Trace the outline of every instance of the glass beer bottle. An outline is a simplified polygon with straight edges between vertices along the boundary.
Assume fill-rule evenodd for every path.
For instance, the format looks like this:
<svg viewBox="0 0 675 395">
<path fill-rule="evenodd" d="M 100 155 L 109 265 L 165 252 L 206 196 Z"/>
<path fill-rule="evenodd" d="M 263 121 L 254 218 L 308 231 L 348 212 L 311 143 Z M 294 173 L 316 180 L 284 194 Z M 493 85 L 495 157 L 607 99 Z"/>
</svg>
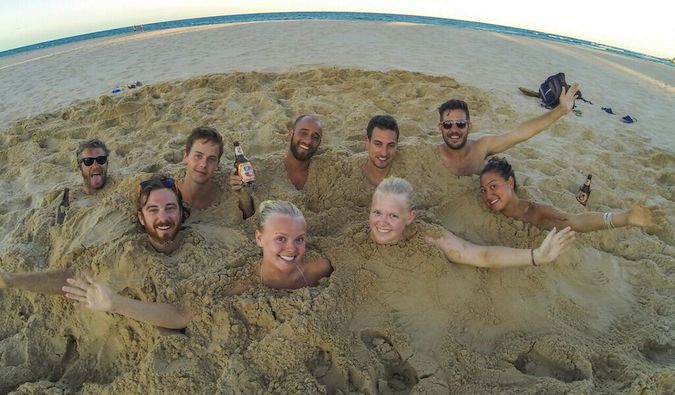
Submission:
<svg viewBox="0 0 675 395">
<path fill-rule="evenodd" d="M 584 183 L 579 189 L 576 196 L 577 201 L 584 206 L 586 206 L 591 192 L 590 186 L 591 184 L 592 175 L 588 174 L 586 181 Z"/>
<path fill-rule="evenodd" d="M 65 219 L 65 211 L 66 209 L 69 205 L 69 188 L 65 188 L 63 193 L 63 197 L 62 201 L 59 205 L 56 212 L 55 224 L 58 225 L 64 224 L 63 223 Z"/>
<path fill-rule="evenodd" d="M 235 140 L 234 145 L 235 159 L 234 166 L 235 170 L 235 174 L 238 174 L 241 178 L 243 183 L 247 186 L 252 186 L 255 181 L 255 175 L 253 167 L 248 158 L 244 154 L 239 142 Z"/>
</svg>

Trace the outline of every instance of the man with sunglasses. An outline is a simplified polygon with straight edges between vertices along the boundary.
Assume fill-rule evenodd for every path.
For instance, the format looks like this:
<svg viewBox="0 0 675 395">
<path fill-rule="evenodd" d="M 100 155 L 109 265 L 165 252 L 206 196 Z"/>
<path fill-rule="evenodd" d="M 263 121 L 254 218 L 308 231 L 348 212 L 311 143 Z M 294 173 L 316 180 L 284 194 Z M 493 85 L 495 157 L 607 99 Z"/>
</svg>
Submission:
<svg viewBox="0 0 675 395">
<path fill-rule="evenodd" d="M 191 318 L 191 314 L 174 303 L 143 301 L 118 294 L 107 285 L 94 279 L 91 275 L 86 274 L 75 278 L 71 277 L 66 280 L 67 284 L 63 286 L 62 290 L 67 298 L 75 300 L 78 305 L 94 310 L 120 314 L 130 318 L 164 328 L 181 329 L 186 327 Z M 169 255 L 176 251 L 182 244 L 180 233 L 184 220 L 189 216 L 189 212 L 184 208 L 181 193 L 177 188 L 174 179 L 165 176 L 155 175 L 150 179 L 140 183 L 137 202 L 138 210 L 138 220 L 148 236 L 149 244 L 158 252 Z"/>
<path fill-rule="evenodd" d="M 574 105 L 575 96 L 579 89 L 578 84 L 574 83 L 567 92 L 564 87 L 560 96 L 560 104 L 545 114 L 522 123 L 509 132 L 498 135 L 483 136 L 475 140 L 469 140 L 468 136 L 472 128 L 468 106 L 466 102 L 455 99 L 449 100 L 441 105 L 438 109 L 440 117 L 438 128 L 445 143 L 439 145 L 440 155 L 445 166 L 453 173 L 458 176 L 465 176 L 479 173 L 487 157 L 501 152 L 533 137 L 547 128 L 560 118 L 570 112 Z"/>
<path fill-rule="evenodd" d="M 91 194 L 105 186 L 107 178 L 108 159 L 109 151 L 104 142 L 98 139 L 91 139 L 80 144 L 77 150 L 76 154 L 78 166 L 83 180 L 83 191 L 87 194 Z"/>
</svg>

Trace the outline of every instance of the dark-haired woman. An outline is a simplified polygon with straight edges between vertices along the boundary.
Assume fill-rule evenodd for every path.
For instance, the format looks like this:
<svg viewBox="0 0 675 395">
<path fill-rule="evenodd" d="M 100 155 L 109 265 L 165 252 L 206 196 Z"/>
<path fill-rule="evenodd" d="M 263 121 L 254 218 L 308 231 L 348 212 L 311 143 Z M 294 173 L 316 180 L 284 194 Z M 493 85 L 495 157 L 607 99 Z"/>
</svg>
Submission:
<svg viewBox="0 0 675 395">
<path fill-rule="evenodd" d="M 585 232 L 629 226 L 642 227 L 651 227 L 658 226 L 654 219 L 662 216 L 662 212 L 657 206 L 645 206 L 646 197 L 642 198 L 628 210 L 621 212 L 585 212 L 576 214 L 566 213 L 550 205 L 520 199 L 516 193 L 517 185 L 514 172 L 510 164 L 503 158 L 494 157 L 489 159 L 481 172 L 480 179 L 482 199 L 487 207 L 508 217 L 522 221 L 544 229 L 571 227 L 575 232 Z"/>
</svg>

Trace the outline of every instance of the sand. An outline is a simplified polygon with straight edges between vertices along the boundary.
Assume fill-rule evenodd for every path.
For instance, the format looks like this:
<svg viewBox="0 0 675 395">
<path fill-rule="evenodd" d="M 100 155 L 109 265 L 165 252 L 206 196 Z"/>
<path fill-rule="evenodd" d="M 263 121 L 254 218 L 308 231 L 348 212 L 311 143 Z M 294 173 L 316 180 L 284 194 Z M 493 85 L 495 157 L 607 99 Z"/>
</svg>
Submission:
<svg viewBox="0 0 675 395">
<path fill-rule="evenodd" d="M 12 272 L 70 268 L 93 271 L 117 291 L 139 299 L 180 303 L 193 311 L 195 317 L 184 333 L 162 330 L 115 315 L 79 310 L 63 298 L 2 289 L 0 296 L 0 393 L 28 394 L 113 393 L 364 393 L 368 394 L 535 393 L 665 394 L 675 392 L 675 215 L 674 68 L 573 46 L 485 32 L 431 26 L 354 22 L 298 21 L 240 24 L 107 38 L 0 59 L 0 169 L 0 268 Z M 550 266 L 490 271 L 452 264 L 423 241 L 422 234 L 442 226 L 476 243 L 526 248 L 538 245 L 545 233 L 488 211 L 479 199 L 477 177 L 451 177 L 436 159 L 434 147 L 439 141 L 436 106 L 450 98 L 463 98 L 471 107 L 475 136 L 502 132 L 545 111 L 535 99 L 519 94 L 518 86 L 535 88 L 546 76 L 563 70 L 593 104 L 578 103 L 582 116 L 568 115 L 542 134 L 505 152 L 518 175 L 521 196 L 552 204 L 573 213 L 582 210 L 573 196 L 589 171 L 594 177 L 588 210 L 623 210 L 644 194 L 666 210 L 666 226 L 660 230 L 620 229 L 580 235 L 575 247 Z M 279 292 L 256 287 L 238 296 L 228 296 L 229 286 L 249 275 L 260 254 L 252 239 L 255 219 L 241 221 L 231 195 L 225 190 L 220 204 L 190 217 L 184 246 L 169 258 L 149 250 L 136 223 L 133 195 L 138 181 L 157 171 L 182 176 L 181 153 L 186 135 L 197 125 L 213 126 L 225 136 L 226 148 L 218 178 L 221 187 L 232 160 L 231 141 L 239 140 L 259 172 L 258 200 L 270 197 L 292 200 L 304 210 L 309 226 L 311 252 L 329 258 L 336 271 L 315 288 Z M 377 246 L 368 240 L 366 222 L 370 188 L 361 183 L 357 167 L 365 157 L 363 141 L 367 119 L 382 112 L 396 116 L 402 132 L 394 173 L 410 179 L 417 189 L 418 219 L 400 246 Z M 281 178 L 278 164 L 287 147 L 287 122 L 303 112 L 320 116 L 326 133 L 305 192 L 299 192 Z M 109 186 L 92 198 L 80 193 L 74 153 L 78 143 L 91 137 L 103 138 L 111 149 Z M 50 226 L 63 187 L 74 189 L 72 203 L 62 227 Z M 144 86 L 111 95 L 110 90 L 140 79 Z M 639 121 L 624 125 L 619 118 L 628 113 Z M 611 106 L 617 116 L 599 110 Z"/>
</svg>

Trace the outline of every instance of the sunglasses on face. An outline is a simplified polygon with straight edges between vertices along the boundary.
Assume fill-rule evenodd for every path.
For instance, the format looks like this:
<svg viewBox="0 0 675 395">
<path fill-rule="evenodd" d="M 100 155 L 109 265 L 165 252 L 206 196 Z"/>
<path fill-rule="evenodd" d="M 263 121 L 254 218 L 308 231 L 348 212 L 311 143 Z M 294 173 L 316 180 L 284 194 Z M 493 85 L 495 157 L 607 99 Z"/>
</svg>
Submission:
<svg viewBox="0 0 675 395">
<path fill-rule="evenodd" d="M 85 157 L 80 159 L 80 163 L 84 163 L 84 165 L 88 167 L 92 165 L 93 165 L 94 161 L 95 161 L 100 165 L 104 165 L 107 161 L 107 156 L 99 156 L 97 157 Z"/>
<path fill-rule="evenodd" d="M 450 120 L 446 120 L 441 123 L 442 128 L 446 130 L 450 130 L 451 129 L 453 124 L 457 126 L 458 129 L 463 129 L 467 127 L 468 123 L 468 121 L 464 120 L 460 120 L 454 121 Z"/>
<path fill-rule="evenodd" d="M 170 177 L 161 177 L 160 181 L 164 187 L 171 189 L 175 187 L 175 179 L 174 179 Z M 141 190 L 143 190 L 149 187 L 156 179 L 157 178 L 153 179 L 147 180 L 140 182 L 140 186 Z"/>
</svg>

